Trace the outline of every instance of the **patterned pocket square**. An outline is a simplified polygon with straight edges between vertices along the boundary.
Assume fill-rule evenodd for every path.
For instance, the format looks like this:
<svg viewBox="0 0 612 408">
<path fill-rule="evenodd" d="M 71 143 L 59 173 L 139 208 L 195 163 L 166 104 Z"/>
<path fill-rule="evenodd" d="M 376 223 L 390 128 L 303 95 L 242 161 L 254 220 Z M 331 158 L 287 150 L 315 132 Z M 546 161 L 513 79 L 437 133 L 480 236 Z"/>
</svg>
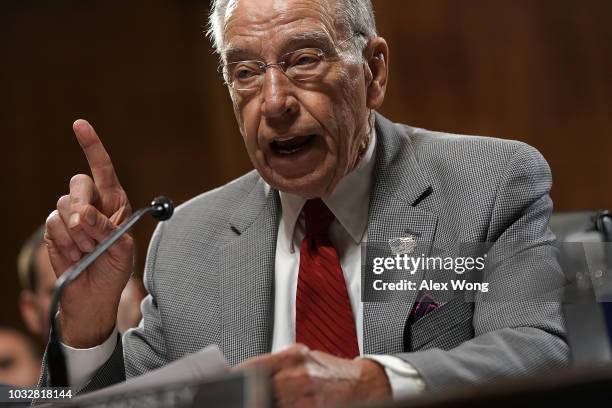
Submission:
<svg viewBox="0 0 612 408">
<path fill-rule="evenodd" d="M 421 297 L 416 303 L 411 316 L 411 321 L 415 322 L 440 307 L 440 304 L 434 299 L 432 295 L 428 293 L 424 293 Z"/>
</svg>

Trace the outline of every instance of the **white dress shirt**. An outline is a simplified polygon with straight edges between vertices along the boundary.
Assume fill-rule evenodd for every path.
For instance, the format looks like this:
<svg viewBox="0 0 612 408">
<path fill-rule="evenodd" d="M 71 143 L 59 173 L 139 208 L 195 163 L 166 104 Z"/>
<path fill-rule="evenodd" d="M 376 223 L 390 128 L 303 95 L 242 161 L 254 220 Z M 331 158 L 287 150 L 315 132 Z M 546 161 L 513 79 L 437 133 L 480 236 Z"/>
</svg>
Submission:
<svg viewBox="0 0 612 408">
<path fill-rule="evenodd" d="M 330 228 L 330 238 L 338 253 L 346 284 L 355 321 L 359 349 L 362 356 L 375 361 L 383 366 L 388 377 L 394 397 L 401 397 L 419 392 L 424 388 L 424 384 L 418 373 L 411 365 L 396 357 L 380 355 L 363 355 L 363 308 L 361 300 L 361 243 L 366 242 L 370 190 L 372 182 L 376 136 L 373 131 L 372 139 L 366 152 L 356 168 L 342 179 L 332 194 L 323 200 L 336 217 Z M 295 343 L 295 304 L 300 258 L 300 246 L 305 233 L 304 217 L 301 212 L 306 200 L 301 196 L 280 192 L 282 215 L 278 231 L 275 261 L 274 323 L 272 343 L 272 352 L 276 352 Z M 70 384 L 76 389 L 80 389 L 90 380 L 97 370 L 111 355 L 115 347 L 116 330 L 106 342 L 91 349 L 75 349 L 64 345 L 64 350 L 67 360 Z"/>
</svg>

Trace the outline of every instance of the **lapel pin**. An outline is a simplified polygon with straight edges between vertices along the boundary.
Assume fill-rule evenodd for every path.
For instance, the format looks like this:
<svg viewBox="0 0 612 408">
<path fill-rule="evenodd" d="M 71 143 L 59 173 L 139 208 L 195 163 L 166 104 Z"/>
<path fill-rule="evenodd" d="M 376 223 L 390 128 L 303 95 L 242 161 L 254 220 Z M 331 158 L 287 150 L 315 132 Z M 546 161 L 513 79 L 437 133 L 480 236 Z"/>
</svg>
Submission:
<svg viewBox="0 0 612 408">
<path fill-rule="evenodd" d="M 416 236 L 410 235 L 406 237 L 394 238 L 389 240 L 389 244 L 391 251 L 394 255 L 398 255 L 411 254 L 415 249 L 417 245 Z"/>
</svg>

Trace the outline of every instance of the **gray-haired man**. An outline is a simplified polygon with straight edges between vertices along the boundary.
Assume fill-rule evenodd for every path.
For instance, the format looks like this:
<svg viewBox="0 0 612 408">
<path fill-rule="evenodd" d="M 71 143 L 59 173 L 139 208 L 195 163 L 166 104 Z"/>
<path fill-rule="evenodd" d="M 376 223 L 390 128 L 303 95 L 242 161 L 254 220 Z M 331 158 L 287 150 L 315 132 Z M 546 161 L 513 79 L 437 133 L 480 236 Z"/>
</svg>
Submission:
<svg viewBox="0 0 612 408">
<path fill-rule="evenodd" d="M 377 36 L 370 2 L 341 0 L 216 0 L 211 17 L 211 34 L 220 57 L 239 128 L 256 170 L 223 187 L 200 196 L 181 206 L 171 220 L 158 228 L 151 243 L 145 274 L 150 294 L 143 303 L 144 324 L 118 341 L 113 329 L 119 296 L 129 274 L 132 246 L 130 236 L 115 246 L 66 292 L 59 317 L 71 369 L 71 385 L 90 390 L 146 372 L 211 344 L 219 344 L 230 363 L 270 369 L 279 406 L 316 406 L 382 398 L 521 375 L 565 364 L 568 356 L 558 305 L 550 302 L 518 309 L 515 304 L 448 302 L 420 319 L 411 318 L 417 295 L 404 303 L 361 302 L 360 243 L 386 241 L 409 234 L 422 242 L 529 242 L 519 256 L 502 263 L 510 274 L 505 284 L 509 293 L 528 292 L 534 280 L 533 266 L 552 259 L 552 237 L 546 225 L 553 205 L 548 197 L 551 181 L 549 168 L 536 150 L 517 142 L 439 134 L 392 123 L 374 112 L 382 105 L 387 87 L 389 52 L 386 40 Z M 86 121 L 77 121 L 73 128 L 90 164 L 93 179 L 82 174 L 71 179 L 70 194 L 61 198 L 46 224 L 51 260 L 58 275 L 103 239 L 130 213 L 130 203 L 93 128 Z M 563 280 L 552 269 L 546 279 Z M 75 364 L 76 359 L 87 359 L 89 364 Z"/>
</svg>

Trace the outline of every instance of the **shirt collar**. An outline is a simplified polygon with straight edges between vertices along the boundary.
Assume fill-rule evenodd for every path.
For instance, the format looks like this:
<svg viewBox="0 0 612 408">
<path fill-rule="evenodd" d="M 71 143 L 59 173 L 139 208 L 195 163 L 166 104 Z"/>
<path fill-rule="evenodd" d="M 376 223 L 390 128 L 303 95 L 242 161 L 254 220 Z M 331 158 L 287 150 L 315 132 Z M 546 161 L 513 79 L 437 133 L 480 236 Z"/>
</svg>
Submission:
<svg viewBox="0 0 612 408">
<path fill-rule="evenodd" d="M 373 128 L 370 144 L 356 168 L 344 177 L 340 181 L 331 195 L 323 200 L 333 213 L 338 221 L 357 245 L 362 241 L 367 228 L 369 201 L 373 168 L 376 139 L 376 133 Z M 294 252 L 293 244 L 296 225 L 298 221 L 303 207 L 307 199 L 298 195 L 287 193 L 281 191 L 280 196 L 282 211 L 281 223 L 283 223 L 283 228 L 279 229 L 286 235 L 281 237 L 288 246 L 287 251 Z"/>
</svg>

